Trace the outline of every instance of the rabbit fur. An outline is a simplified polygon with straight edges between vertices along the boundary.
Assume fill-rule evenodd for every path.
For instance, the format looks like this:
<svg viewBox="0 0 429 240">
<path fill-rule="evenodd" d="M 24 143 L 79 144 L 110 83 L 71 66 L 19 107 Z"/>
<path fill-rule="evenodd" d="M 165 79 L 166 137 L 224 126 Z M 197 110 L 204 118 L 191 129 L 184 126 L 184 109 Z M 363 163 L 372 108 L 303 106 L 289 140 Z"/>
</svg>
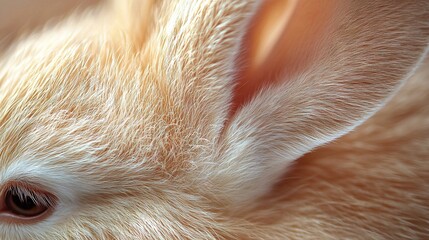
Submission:
<svg viewBox="0 0 429 240">
<path fill-rule="evenodd" d="M 255 66 L 256 88 L 246 91 L 246 64 L 252 61 L 247 42 L 253 39 L 252 26 L 258 22 L 265 2 L 256 0 L 124 1 L 116 0 L 73 14 L 64 20 L 19 39 L 3 53 L 0 64 L 0 188 L 14 180 L 38 186 L 54 195 L 57 200 L 52 214 L 41 221 L 19 224 L 0 219 L 0 239 L 429 239 L 429 233 L 429 73 L 424 58 L 429 43 L 429 2 L 424 0 L 407 0 L 396 2 L 381 0 L 324 1 L 327 5 L 319 10 L 327 13 L 314 36 L 287 27 L 283 44 L 273 50 L 284 53 L 278 59 L 273 53 L 264 59 L 271 64 Z M 313 42 L 293 38 L 302 34 Z M 300 21 L 292 15 L 289 26 Z M 293 56 L 288 61 L 282 56 Z"/>
</svg>

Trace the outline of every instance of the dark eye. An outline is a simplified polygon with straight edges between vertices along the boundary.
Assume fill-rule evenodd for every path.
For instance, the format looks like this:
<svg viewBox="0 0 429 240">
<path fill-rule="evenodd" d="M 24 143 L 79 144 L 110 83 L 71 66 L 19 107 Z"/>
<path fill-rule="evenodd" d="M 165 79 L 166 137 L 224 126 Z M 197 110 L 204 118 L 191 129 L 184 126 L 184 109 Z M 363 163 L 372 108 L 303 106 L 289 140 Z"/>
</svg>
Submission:
<svg viewBox="0 0 429 240">
<path fill-rule="evenodd" d="M 28 218 L 35 217 L 39 216 L 46 212 L 50 207 L 50 205 L 48 197 L 28 190 L 24 190 L 15 188 L 11 188 L 13 189 L 8 190 L 5 196 L 5 205 L 8 211 L 16 216 Z"/>
</svg>

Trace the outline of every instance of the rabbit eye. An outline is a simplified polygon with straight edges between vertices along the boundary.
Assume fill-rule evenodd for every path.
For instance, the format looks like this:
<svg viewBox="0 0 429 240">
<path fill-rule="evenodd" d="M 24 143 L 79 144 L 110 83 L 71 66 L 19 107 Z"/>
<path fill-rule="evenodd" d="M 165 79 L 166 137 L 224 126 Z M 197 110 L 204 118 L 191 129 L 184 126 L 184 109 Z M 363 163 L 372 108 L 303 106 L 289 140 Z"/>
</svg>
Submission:
<svg viewBox="0 0 429 240">
<path fill-rule="evenodd" d="M 52 206 L 52 202 L 49 196 L 45 194 L 38 193 L 27 189 L 12 187 L 6 193 L 4 199 L 4 203 L 6 208 L 8 212 L 18 217 L 25 218 L 31 218 L 40 216 L 49 210 Z"/>
</svg>

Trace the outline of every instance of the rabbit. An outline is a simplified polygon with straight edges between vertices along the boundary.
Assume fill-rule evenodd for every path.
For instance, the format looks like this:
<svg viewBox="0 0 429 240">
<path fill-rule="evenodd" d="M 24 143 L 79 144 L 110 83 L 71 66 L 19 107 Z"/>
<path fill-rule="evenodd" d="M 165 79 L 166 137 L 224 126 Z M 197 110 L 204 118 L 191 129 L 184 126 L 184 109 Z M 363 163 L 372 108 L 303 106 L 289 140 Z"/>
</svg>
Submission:
<svg viewBox="0 0 429 240">
<path fill-rule="evenodd" d="M 407 0 L 395 2 L 382 0 L 315 1 L 201 0 L 190 1 L 112 0 L 74 14 L 16 41 L 2 56 L 0 64 L 0 239 L 425 239 L 429 238 L 429 107 L 428 61 L 424 61 L 429 41 L 429 2 L 425 0 Z"/>
</svg>

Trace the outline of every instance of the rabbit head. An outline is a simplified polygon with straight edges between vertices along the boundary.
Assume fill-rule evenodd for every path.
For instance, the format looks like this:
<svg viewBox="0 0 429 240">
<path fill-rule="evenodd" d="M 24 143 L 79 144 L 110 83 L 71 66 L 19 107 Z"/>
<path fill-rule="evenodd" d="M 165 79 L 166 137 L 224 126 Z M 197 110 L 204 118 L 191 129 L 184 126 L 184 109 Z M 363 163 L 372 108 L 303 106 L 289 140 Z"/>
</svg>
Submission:
<svg viewBox="0 0 429 240">
<path fill-rule="evenodd" d="M 74 15 L 62 23 L 32 35 L 13 47 L 0 64 L 0 237 L 7 239 L 199 239 L 294 238 L 298 236 L 288 226 L 259 219 L 257 207 L 298 157 L 349 132 L 376 112 L 410 75 L 424 54 L 429 38 L 429 4 L 425 1 L 402 1 L 396 4 L 385 1 L 222 1 L 218 0 L 186 1 L 116 1 L 83 14 Z M 318 238 L 310 234 L 306 238 Z"/>
</svg>

